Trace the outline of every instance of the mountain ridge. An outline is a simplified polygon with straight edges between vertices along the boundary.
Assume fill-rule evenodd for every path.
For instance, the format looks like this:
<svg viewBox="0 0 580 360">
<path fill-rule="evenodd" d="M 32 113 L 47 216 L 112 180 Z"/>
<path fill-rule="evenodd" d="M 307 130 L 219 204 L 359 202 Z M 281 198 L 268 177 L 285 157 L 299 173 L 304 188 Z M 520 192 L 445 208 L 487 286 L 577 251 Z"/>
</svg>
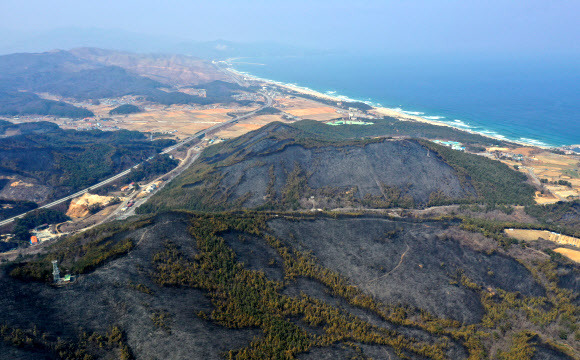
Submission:
<svg viewBox="0 0 580 360">
<path fill-rule="evenodd" d="M 274 122 L 260 129 L 214 146 L 204 151 L 196 163 L 146 204 L 141 211 L 149 212 L 156 208 L 169 209 L 223 210 L 228 208 L 271 209 L 328 209 L 346 207 L 382 208 L 405 207 L 492 201 L 499 203 L 530 202 L 534 190 L 526 183 L 526 178 L 501 163 L 474 155 L 450 152 L 430 142 L 409 138 L 369 138 L 362 140 L 335 140 L 308 133 L 290 125 Z M 475 174 L 472 168 L 483 167 L 482 174 Z M 492 175 L 485 175 L 484 171 L 490 171 Z M 499 193 L 491 198 L 495 190 Z M 502 174 L 498 180 L 495 174 Z"/>
</svg>

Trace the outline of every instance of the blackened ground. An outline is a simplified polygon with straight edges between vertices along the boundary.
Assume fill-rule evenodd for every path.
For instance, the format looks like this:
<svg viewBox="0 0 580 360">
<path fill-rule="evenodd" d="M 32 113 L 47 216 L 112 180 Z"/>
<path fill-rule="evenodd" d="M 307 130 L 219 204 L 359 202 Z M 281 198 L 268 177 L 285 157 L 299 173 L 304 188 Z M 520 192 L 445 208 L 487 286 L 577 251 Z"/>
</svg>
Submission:
<svg viewBox="0 0 580 360">
<path fill-rule="evenodd" d="M 288 285 L 285 288 L 282 293 L 288 296 L 299 296 L 303 294 L 341 309 L 347 313 L 353 315 L 366 322 L 374 326 L 396 331 L 406 336 L 430 343 L 438 340 L 428 333 L 419 329 L 392 324 L 383 320 L 377 315 L 370 311 L 350 305 L 347 301 L 340 297 L 333 295 L 331 289 L 316 281 L 308 278 L 298 277 Z M 393 350 L 388 347 L 375 345 L 363 347 L 363 353 L 368 356 L 374 359 L 380 359 L 385 356 L 384 353 Z M 460 345 L 450 340 L 450 346 L 447 350 L 447 355 L 449 359 L 466 359 L 467 355 L 466 350 Z M 317 356 L 316 354 L 327 356 L 335 351 L 347 351 L 343 349 L 337 349 L 330 348 L 327 353 L 322 349 L 313 350 L 312 356 Z M 408 354 L 412 358 L 416 355 Z M 384 355 L 376 355 L 377 352 Z M 392 359 L 399 359 L 396 356 Z"/>
<path fill-rule="evenodd" d="M 439 316 L 455 319 L 465 323 L 479 322 L 484 312 L 477 293 L 456 283 L 462 273 L 478 284 L 488 287 L 520 292 L 527 295 L 543 295 L 543 290 L 524 267 L 513 259 L 496 254 L 489 255 L 461 245 L 453 239 L 437 236 L 445 227 L 437 223 L 408 223 L 383 219 L 358 218 L 337 220 L 327 219 L 295 222 L 277 219 L 269 222 L 269 226 L 275 234 L 296 248 L 303 250 L 310 250 L 322 265 L 347 277 L 350 282 L 386 303 L 395 304 L 409 304 L 426 310 Z"/>
<path fill-rule="evenodd" d="M 264 271 L 265 275 L 271 280 L 278 281 L 282 281 L 284 277 L 283 260 L 275 249 L 269 246 L 262 238 L 238 232 L 229 232 L 222 235 L 228 246 L 232 248 L 236 254 L 236 261 L 244 263 L 245 267 L 251 270 Z"/>
<path fill-rule="evenodd" d="M 317 348 L 313 349 L 307 353 L 301 354 L 297 358 L 301 360 L 326 360 L 349 359 L 355 359 L 360 358 L 360 354 L 355 348 L 344 345 L 336 345 L 326 348 Z M 363 345 L 358 344 L 364 354 L 374 359 L 383 359 L 396 360 L 403 359 L 398 356 L 392 350 L 387 347 Z M 420 359 L 411 355 L 409 359 Z"/>
<path fill-rule="evenodd" d="M 567 357 L 561 353 L 555 350 L 545 346 L 540 346 L 536 348 L 536 352 L 534 353 L 533 360 L 553 360 L 568 359 L 572 359 L 568 357 Z"/>
<path fill-rule="evenodd" d="M 558 268 L 559 281 L 558 285 L 562 287 L 567 288 L 574 291 L 580 291 L 580 272 L 577 266 L 569 265 L 565 265 Z M 580 298 L 576 298 L 577 302 L 580 301 Z"/>
<path fill-rule="evenodd" d="M 470 184 L 462 184 L 455 170 L 441 159 L 417 142 L 412 140 L 387 141 L 361 146 L 307 148 L 297 145 L 288 146 L 282 150 L 247 158 L 243 161 L 220 170 L 224 176 L 219 188 L 232 193 L 231 200 L 236 200 L 251 192 L 251 197 L 244 203 L 244 207 L 254 207 L 264 204 L 268 188 L 271 166 L 274 173 L 274 182 L 273 191 L 280 197 L 290 173 L 298 166 L 303 170 L 307 177 L 308 186 L 314 189 L 319 189 L 331 186 L 337 188 L 357 188 L 355 197 L 361 201 L 365 195 L 382 196 L 382 185 L 399 188 L 403 195 L 409 195 L 418 205 L 427 203 L 431 194 L 439 192 L 449 198 L 462 198 L 475 194 Z M 276 142 L 275 147 L 282 145 Z"/>
<path fill-rule="evenodd" d="M 189 234 L 189 215 L 173 213 L 157 215 L 152 225 L 136 230 L 128 235 L 137 243 L 135 249 L 125 256 L 110 262 L 92 273 L 80 276 L 77 281 L 67 286 L 57 287 L 39 283 L 25 283 L 0 273 L 0 322 L 22 329 L 34 329 L 74 342 L 82 331 L 104 333 L 115 324 L 125 331 L 128 344 L 137 359 L 221 359 L 228 350 L 246 348 L 252 340 L 262 336 L 262 331 L 253 328 L 237 329 L 224 328 L 199 316 L 200 312 L 208 313 L 214 308 L 205 292 L 197 289 L 177 287 L 161 287 L 152 281 L 152 256 L 164 249 L 165 241 L 174 242 L 187 257 L 196 255 L 195 241 Z M 479 252 L 443 234 L 452 234 L 445 223 L 397 221 L 377 218 L 322 219 L 293 221 L 277 219 L 268 223 L 272 232 L 282 240 L 301 250 L 311 250 L 324 266 L 341 274 L 364 291 L 388 303 L 402 303 L 421 307 L 437 315 L 454 318 L 466 322 L 476 322 L 483 312 L 477 294 L 454 283 L 459 270 L 478 284 L 534 295 L 543 293 L 526 269 L 510 258 Z M 298 296 L 302 293 L 336 307 L 371 324 L 431 343 L 434 337 L 419 329 L 390 324 L 369 311 L 352 306 L 332 293 L 325 285 L 311 279 L 300 277 L 285 283 L 282 294 L 288 296 Z M 261 237 L 236 232 L 228 232 L 221 235 L 248 269 L 261 270 L 272 280 L 282 280 L 284 272 L 282 259 Z M 351 358 L 360 354 L 377 359 L 399 359 L 391 348 L 383 346 L 335 344 L 329 347 L 312 349 L 297 358 L 310 360 Z M 51 359 L 55 357 L 9 346 L 0 340 L 0 359 Z M 450 359 L 467 359 L 466 350 L 460 345 L 451 341 L 446 355 Z M 542 346 L 534 359 L 567 359 L 564 355 Z M 168 315 L 165 328 L 156 326 L 152 318 L 159 313 Z M 301 319 L 293 319 L 311 333 L 320 333 L 322 328 L 304 326 Z M 409 352 L 409 359 L 419 359 Z"/>
<path fill-rule="evenodd" d="M 138 243 L 136 249 L 126 256 L 110 263 L 90 274 L 83 275 L 74 283 L 60 288 L 38 283 L 25 283 L 15 280 L 4 274 L 0 275 L 0 323 L 7 323 L 16 328 L 30 329 L 35 325 L 42 331 L 74 341 L 81 330 L 89 332 L 97 331 L 103 334 L 113 325 L 117 325 L 126 332 L 128 343 L 137 359 L 220 359 L 226 351 L 246 346 L 259 332 L 253 329 L 233 330 L 219 326 L 198 317 L 198 311 L 210 311 L 213 307 L 202 291 L 196 289 L 159 287 L 150 279 L 151 256 L 162 250 L 165 240 L 174 241 L 186 254 L 193 255 L 194 243 L 187 230 L 188 225 L 186 217 L 170 215 L 159 217 L 154 225 L 136 231 L 131 235 Z M 169 331 L 155 327 L 151 317 L 158 312 L 170 313 Z M 9 352 L 0 352 L 0 359 L 40 359 L 20 350 L 10 350 L 14 356 Z M 153 295 L 134 289 L 136 284 L 142 284 L 153 290 Z"/>
<path fill-rule="evenodd" d="M 0 341 L 0 359 L 21 360 L 52 360 L 56 358 L 51 355 L 41 353 L 37 351 L 28 350 L 23 348 L 19 348 L 11 346 Z"/>
</svg>

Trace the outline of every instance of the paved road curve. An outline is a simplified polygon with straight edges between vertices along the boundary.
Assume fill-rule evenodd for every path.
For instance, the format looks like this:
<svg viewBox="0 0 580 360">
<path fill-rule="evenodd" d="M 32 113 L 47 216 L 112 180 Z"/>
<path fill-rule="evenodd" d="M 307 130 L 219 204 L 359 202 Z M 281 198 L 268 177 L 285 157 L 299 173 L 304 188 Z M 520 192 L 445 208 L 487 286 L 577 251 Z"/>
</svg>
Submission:
<svg viewBox="0 0 580 360">
<path fill-rule="evenodd" d="M 29 213 L 38 209 L 49 208 L 57 205 L 82 195 L 94 189 L 98 188 L 115 181 L 129 174 L 131 170 L 137 167 L 143 163 L 140 163 L 126 170 L 87 188 L 65 197 L 59 199 L 30 211 L 2 221 L 0 221 L 0 227 L 8 224 L 28 214 Z M 163 150 L 160 154 L 166 154 L 181 146 L 185 145 L 196 139 L 203 137 L 208 133 L 246 118 L 253 116 L 256 112 L 272 105 L 273 100 L 267 93 L 261 92 L 259 93 L 265 98 L 266 102 L 264 106 L 243 115 L 238 116 L 230 120 L 223 123 L 217 124 L 209 128 L 202 130 L 195 134 L 174 145 Z"/>
</svg>

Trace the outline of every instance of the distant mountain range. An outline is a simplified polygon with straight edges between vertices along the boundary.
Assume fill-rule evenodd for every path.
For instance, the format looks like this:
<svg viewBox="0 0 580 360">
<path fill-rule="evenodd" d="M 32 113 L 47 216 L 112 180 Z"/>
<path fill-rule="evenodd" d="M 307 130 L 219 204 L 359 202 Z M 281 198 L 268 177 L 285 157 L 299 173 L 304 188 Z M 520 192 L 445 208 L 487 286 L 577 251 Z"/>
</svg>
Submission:
<svg viewBox="0 0 580 360">
<path fill-rule="evenodd" d="M 70 51 L 57 50 L 40 53 L 18 53 L 0 56 L 0 114 L 12 116 L 36 114 L 75 118 L 80 118 L 94 115 L 90 111 L 65 103 L 67 99 L 86 100 L 119 97 L 127 95 L 138 95 L 149 101 L 167 105 L 176 104 L 207 104 L 232 101 L 231 93 L 240 87 L 230 82 L 230 77 L 219 69 L 209 61 L 194 57 L 178 55 L 145 55 L 92 48 L 78 48 Z M 208 93 L 205 98 L 167 89 L 196 86 L 202 84 Z M 37 96 L 42 93 L 47 93 L 65 99 L 61 101 L 48 100 Z"/>
<path fill-rule="evenodd" d="M 55 49 L 68 49 L 80 47 L 97 47 L 124 51 L 185 54 L 208 59 L 224 59 L 234 57 L 250 57 L 280 55 L 278 56 L 313 54 L 320 53 L 325 51 L 316 50 L 271 42 L 262 42 L 242 43 L 223 40 L 205 41 L 199 41 L 160 36 L 144 35 L 125 31 L 117 30 L 70 28 L 65 28 L 39 33 L 31 33 L 17 32 L 4 29 L 0 29 L 0 54 L 7 54 L 17 52 L 26 52 L 49 51 Z"/>
<path fill-rule="evenodd" d="M 93 62 L 108 66 L 117 66 L 139 75 L 155 80 L 165 85 L 178 86 L 190 86 L 207 83 L 217 80 L 222 80 L 226 81 L 230 80 L 229 76 L 220 71 L 208 61 L 197 57 L 187 56 L 183 55 L 139 54 L 129 52 L 109 50 L 97 48 L 76 48 L 69 51 L 69 53 L 85 61 Z"/>
</svg>

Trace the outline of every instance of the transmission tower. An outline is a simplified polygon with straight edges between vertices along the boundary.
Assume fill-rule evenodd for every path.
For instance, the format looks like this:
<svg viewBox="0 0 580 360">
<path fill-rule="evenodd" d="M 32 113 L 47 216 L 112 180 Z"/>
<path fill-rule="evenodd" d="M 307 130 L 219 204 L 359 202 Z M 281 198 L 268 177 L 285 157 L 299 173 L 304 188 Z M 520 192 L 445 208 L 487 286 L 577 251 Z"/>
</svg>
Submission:
<svg viewBox="0 0 580 360">
<path fill-rule="evenodd" d="M 57 260 L 53 260 L 52 262 L 53 266 L 53 279 L 55 283 L 58 283 L 60 280 L 60 274 L 57 263 Z"/>
</svg>

